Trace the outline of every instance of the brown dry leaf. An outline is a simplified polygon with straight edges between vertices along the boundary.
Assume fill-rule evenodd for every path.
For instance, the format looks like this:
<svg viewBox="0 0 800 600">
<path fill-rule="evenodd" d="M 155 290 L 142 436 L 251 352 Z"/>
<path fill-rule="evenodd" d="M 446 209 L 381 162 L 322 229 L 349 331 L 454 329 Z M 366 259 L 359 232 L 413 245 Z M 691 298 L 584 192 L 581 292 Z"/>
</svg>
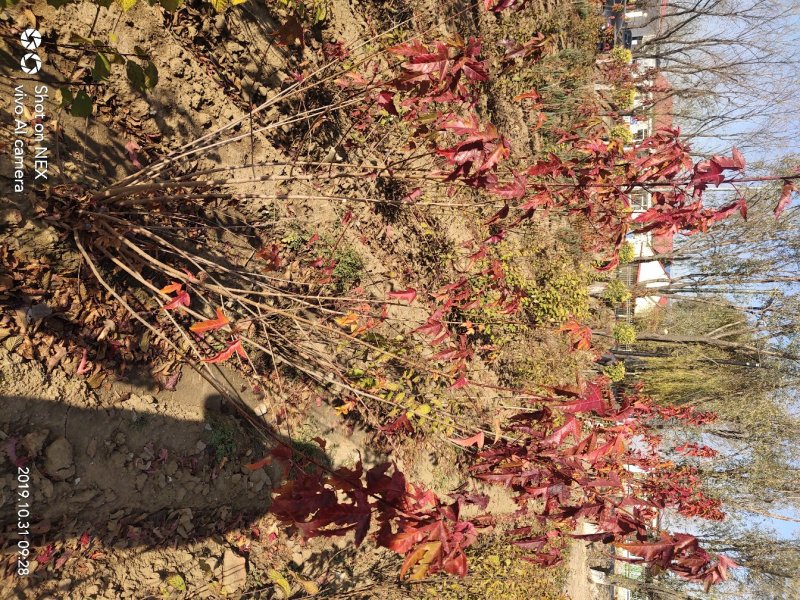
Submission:
<svg viewBox="0 0 800 600">
<path fill-rule="evenodd" d="M 0 277 L 0 292 L 4 292 L 10 289 L 14 286 L 14 282 L 12 277 L 10 275 L 2 274 Z"/>
<path fill-rule="evenodd" d="M 493 430 L 494 436 L 493 445 L 497 443 L 501 439 L 502 435 L 502 431 L 500 419 L 500 414 L 494 416 L 492 423 Z"/>
<path fill-rule="evenodd" d="M 142 352 L 147 353 L 149 349 L 150 343 L 151 331 L 147 329 L 142 335 L 139 342 L 139 347 Z"/>
<path fill-rule="evenodd" d="M 98 336 L 97 339 L 98 342 L 106 338 L 108 334 L 116 331 L 116 326 L 115 322 L 109 319 L 106 319 L 102 330 Z"/>
<path fill-rule="evenodd" d="M 86 380 L 89 386 L 93 389 L 99 388 L 103 381 L 105 377 L 104 373 L 99 370 L 94 373 Z"/>
<path fill-rule="evenodd" d="M 23 338 L 22 343 L 16 351 L 27 360 L 34 360 L 34 349 L 31 340 L 27 338 Z"/>
<path fill-rule="evenodd" d="M 9 351 L 14 351 L 18 345 L 22 342 L 22 336 L 16 335 L 7 338 L 4 343 L 4 347 Z"/>
<path fill-rule="evenodd" d="M 56 353 L 48 360 L 46 372 L 50 373 L 63 359 L 66 356 L 67 352 L 66 348 L 62 345 L 59 345 L 56 350 Z"/>
<path fill-rule="evenodd" d="M 294 16 L 289 16 L 283 24 L 271 34 L 275 38 L 278 45 L 289 46 L 303 44 L 303 30 L 302 25 L 298 19 Z"/>
</svg>

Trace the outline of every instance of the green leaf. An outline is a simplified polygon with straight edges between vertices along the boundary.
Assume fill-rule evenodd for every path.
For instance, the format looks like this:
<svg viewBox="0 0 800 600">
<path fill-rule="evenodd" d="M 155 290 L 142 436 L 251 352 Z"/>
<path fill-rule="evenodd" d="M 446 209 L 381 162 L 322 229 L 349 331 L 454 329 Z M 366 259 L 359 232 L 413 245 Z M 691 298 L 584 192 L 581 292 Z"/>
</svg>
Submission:
<svg viewBox="0 0 800 600">
<path fill-rule="evenodd" d="M 125 12 L 129 10 L 134 6 L 135 6 L 137 0 L 117 0 L 118 3 L 122 10 Z"/>
<path fill-rule="evenodd" d="M 71 104 L 70 114 L 76 117 L 89 117 L 92 113 L 92 99 L 87 93 L 81 90 L 74 99 Z"/>
<path fill-rule="evenodd" d="M 146 91 L 145 83 L 146 79 L 145 73 L 141 66 L 133 61 L 128 60 L 126 64 L 126 72 L 128 79 L 133 87 L 135 89 L 142 92 Z"/>
<path fill-rule="evenodd" d="M 277 570 L 272 569 L 267 572 L 268 577 L 271 581 L 277 585 L 284 591 L 287 598 L 291 595 L 291 587 L 289 583 L 283 575 Z"/>
<path fill-rule="evenodd" d="M 73 102 L 74 98 L 72 91 L 68 88 L 60 89 L 61 97 L 61 101 L 59 106 L 63 108 L 69 106 Z"/>
<path fill-rule="evenodd" d="M 137 57 L 141 59 L 145 59 L 149 60 L 150 59 L 150 55 L 144 49 L 137 45 L 135 45 L 134 48 L 134 52 L 137 56 Z"/>
<path fill-rule="evenodd" d="M 144 69 L 145 79 L 144 85 L 147 90 L 151 90 L 157 85 L 158 81 L 158 71 L 153 62 L 148 62 Z"/>
<path fill-rule="evenodd" d="M 321 23 L 326 20 L 327 16 L 327 6 L 324 0 L 317 3 L 316 6 L 314 22 L 315 25 Z"/>
<path fill-rule="evenodd" d="M 73 32 L 70 35 L 70 43 L 75 44 L 79 44 L 87 46 L 93 46 L 94 42 L 90 39 Z"/>
<path fill-rule="evenodd" d="M 166 581 L 168 585 L 178 591 L 183 592 L 187 590 L 187 587 L 185 581 L 181 575 L 177 574 L 172 574 L 174 575 L 169 576 Z"/>
<path fill-rule="evenodd" d="M 111 72 L 111 65 L 109 59 L 105 54 L 98 52 L 95 58 L 95 64 L 92 73 L 93 79 L 96 81 L 101 81 L 108 78 Z"/>
<path fill-rule="evenodd" d="M 169 12 L 173 12 L 179 9 L 183 4 L 183 0 L 160 0 L 160 4 L 165 10 Z"/>
</svg>

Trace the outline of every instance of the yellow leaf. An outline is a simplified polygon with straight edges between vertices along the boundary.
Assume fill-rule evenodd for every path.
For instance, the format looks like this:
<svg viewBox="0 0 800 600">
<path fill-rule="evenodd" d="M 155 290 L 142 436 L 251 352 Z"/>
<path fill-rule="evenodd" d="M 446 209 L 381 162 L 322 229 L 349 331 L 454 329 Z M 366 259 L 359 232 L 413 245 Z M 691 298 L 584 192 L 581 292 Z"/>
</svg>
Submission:
<svg viewBox="0 0 800 600">
<path fill-rule="evenodd" d="M 335 322 L 342 327 L 352 326 L 358 323 L 358 316 L 353 313 L 348 313 L 347 315 L 334 319 Z"/>
<path fill-rule="evenodd" d="M 167 578 L 167 584 L 176 590 L 181 592 L 186 591 L 187 587 L 185 581 L 180 574 L 174 574 Z"/>
<path fill-rule="evenodd" d="M 427 415 L 431 412 L 431 408 L 429 404 L 423 404 L 416 408 L 415 413 L 420 416 L 424 416 Z"/>
<path fill-rule="evenodd" d="M 274 583 L 280 587 L 285 594 L 287 598 L 291 595 L 291 587 L 289 583 L 283 575 L 278 571 L 274 569 L 270 569 L 267 574 L 269 579 Z"/>
<path fill-rule="evenodd" d="M 420 580 L 424 578 L 431 563 L 437 558 L 441 551 L 442 541 L 426 542 L 420 545 L 405 558 L 400 570 L 400 579 L 402 580 L 409 569 L 414 567 L 409 579 L 413 580 Z"/>
<path fill-rule="evenodd" d="M 356 401 L 350 400 L 343 405 L 335 409 L 338 413 L 342 415 L 346 415 L 352 410 L 356 407 Z"/>
<path fill-rule="evenodd" d="M 306 594 L 310 596 L 314 596 L 318 594 L 320 590 L 319 586 L 315 582 L 311 580 L 307 580 L 301 577 L 295 573 L 291 572 L 296 581 L 302 586 Z"/>
<path fill-rule="evenodd" d="M 228 4 L 228 0 L 209 0 L 209 2 L 212 6 L 217 12 L 221 12 L 226 9 Z"/>
<path fill-rule="evenodd" d="M 248 0 L 231 0 L 231 5 L 237 5 L 245 2 Z"/>
<path fill-rule="evenodd" d="M 125 12 L 129 10 L 136 4 L 137 0 L 117 0 L 118 3 L 123 11 Z"/>
</svg>

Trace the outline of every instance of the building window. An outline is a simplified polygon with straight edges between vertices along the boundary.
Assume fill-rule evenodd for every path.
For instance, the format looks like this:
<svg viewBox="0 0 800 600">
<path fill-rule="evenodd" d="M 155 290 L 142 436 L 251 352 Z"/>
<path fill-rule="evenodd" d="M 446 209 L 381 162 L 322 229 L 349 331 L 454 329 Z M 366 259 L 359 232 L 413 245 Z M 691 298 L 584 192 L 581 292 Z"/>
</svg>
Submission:
<svg viewBox="0 0 800 600">
<path fill-rule="evenodd" d="M 632 194 L 630 199 L 631 207 L 634 211 L 646 211 L 649 207 L 649 198 L 647 194 L 643 192 L 636 192 Z"/>
</svg>

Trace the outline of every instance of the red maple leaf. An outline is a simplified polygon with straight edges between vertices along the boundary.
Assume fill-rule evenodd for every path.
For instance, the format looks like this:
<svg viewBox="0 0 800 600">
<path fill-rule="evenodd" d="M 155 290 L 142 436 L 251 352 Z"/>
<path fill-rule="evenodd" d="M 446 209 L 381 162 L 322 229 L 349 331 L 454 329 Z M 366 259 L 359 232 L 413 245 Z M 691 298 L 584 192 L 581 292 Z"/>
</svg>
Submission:
<svg viewBox="0 0 800 600">
<path fill-rule="evenodd" d="M 198 334 L 219 329 L 230 323 L 230 321 L 224 314 L 221 308 L 216 308 L 216 318 L 197 322 L 190 326 L 190 331 Z"/>
<path fill-rule="evenodd" d="M 165 310 L 173 310 L 178 308 L 182 306 L 188 307 L 190 304 L 190 298 L 189 294 L 185 290 L 181 290 L 173 299 L 162 307 Z"/>
<path fill-rule="evenodd" d="M 235 354 L 239 355 L 241 357 L 246 359 L 247 355 L 241 343 L 241 340 L 235 340 L 229 344 L 226 348 L 210 358 L 203 359 L 203 362 L 210 363 L 221 363 L 226 361 Z"/>
<path fill-rule="evenodd" d="M 410 287 L 405 290 L 399 291 L 394 291 L 389 293 L 388 297 L 395 299 L 403 300 L 409 303 L 409 304 L 413 303 L 417 295 L 417 291 L 413 288 Z"/>
<path fill-rule="evenodd" d="M 450 442 L 451 441 L 463 447 L 468 447 L 474 445 L 478 447 L 479 449 L 483 448 L 485 441 L 485 436 L 483 431 L 482 431 L 470 437 L 462 439 L 458 439 L 450 438 Z"/>
<path fill-rule="evenodd" d="M 794 183 L 789 180 L 784 180 L 779 201 L 774 211 L 774 214 L 777 219 L 789 205 L 791 201 L 791 195 L 796 189 Z"/>
</svg>

